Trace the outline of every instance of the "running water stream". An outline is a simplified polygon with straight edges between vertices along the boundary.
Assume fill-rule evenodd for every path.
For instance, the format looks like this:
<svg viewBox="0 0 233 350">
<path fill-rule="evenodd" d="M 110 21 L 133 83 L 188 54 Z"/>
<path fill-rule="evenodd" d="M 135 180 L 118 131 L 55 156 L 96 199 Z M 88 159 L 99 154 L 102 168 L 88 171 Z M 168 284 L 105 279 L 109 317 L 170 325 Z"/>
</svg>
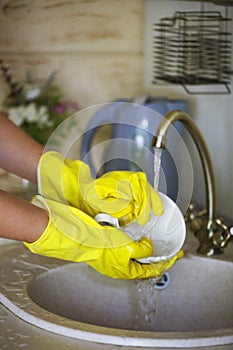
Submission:
<svg viewBox="0 0 233 350">
<path fill-rule="evenodd" d="M 160 277 L 154 277 L 156 278 L 151 278 L 143 280 L 136 281 L 137 285 L 138 297 L 138 303 L 137 307 L 138 309 L 136 313 L 135 328 L 136 330 L 140 328 L 140 324 L 144 323 L 148 326 L 153 323 L 153 319 L 156 314 L 156 309 L 157 295 L 155 287 Z M 154 148 L 154 189 L 158 192 L 159 178 L 161 165 L 161 161 L 162 149 Z M 151 231 L 156 222 L 156 218 L 154 215 L 150 222 L 150 231 Z M 144 319 L 142 322 L 142 317 Z"/>
<path fill-rule="evenodd" d="M 161 166 L 161 162 L 162 148 L 154 148 L 154 188 L 157 192 L 158 190 L 159 182 L 160 170 Z"/>
</svg>

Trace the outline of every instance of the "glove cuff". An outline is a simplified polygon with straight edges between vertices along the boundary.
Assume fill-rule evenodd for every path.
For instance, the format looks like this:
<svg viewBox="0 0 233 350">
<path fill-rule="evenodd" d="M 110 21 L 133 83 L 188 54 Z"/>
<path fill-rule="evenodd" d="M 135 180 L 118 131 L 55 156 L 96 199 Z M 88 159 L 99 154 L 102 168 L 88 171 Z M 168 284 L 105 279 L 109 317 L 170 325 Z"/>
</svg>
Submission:
<svg viewBox="0 0 233 350">
<path fill-rule="evenodd" d="M 85 232 L 85 224 L 78 226 L 83 220 L 75 220 L 75 214 L 83 214 L 78 209 L 74 208 L 75 213 L 71 214 L 72 208 L 60 203 L 45 199 L 38 195 L 33 197 L 31 203 L 47 211 L 50 219 L 44 232 L 34 243 L 23 242 L 26 247 L 33 253 L 75 262 L 81 262 L 98 259 L 102 253 L 98 246 L 85 246 L 84 242 L 88 242 L 88 238 L 83 237 L 84 233 L 82 232 L 82 228 Z M 95 232 L 97 227 L 92 227 Z M 90 240 L 92 236 L 90 233 Z M 90 248 L 92 252 L 90 255 Z M 88 229 L 91 229 L 90 225 Z M 72 236 L 72 230 L 74 231 Z"/>
</svg>

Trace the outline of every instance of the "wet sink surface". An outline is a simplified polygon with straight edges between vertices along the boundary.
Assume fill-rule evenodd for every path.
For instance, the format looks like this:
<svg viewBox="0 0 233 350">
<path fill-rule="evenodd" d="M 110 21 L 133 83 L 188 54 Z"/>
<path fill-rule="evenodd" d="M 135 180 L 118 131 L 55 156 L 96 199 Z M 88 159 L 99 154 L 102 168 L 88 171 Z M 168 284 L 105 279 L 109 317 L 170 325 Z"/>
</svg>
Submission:
<svg viewBox="0 0 233 350">
<path fill-rule="evenodd" d="M 232 291 L 233 269 L 230 263 L 209 260 L 201 258 L 183 258 L 169 273 L 171 279 L 170 284 L 164 289 L 158 290 L 152 280 L 142 281 L 114 280 L 97 273 L 86 265 L 70 264 L 41 275 L 30 282 L 28 288 L 28 294 L 34 302 L 47 310 L 59 315 L 78 321 L 95 325 L 124 329 L 158 331 L 186 331 L 209 330 L 233 327 L 233 296 Z"/>
<path fill-rule="evenodd" d="M 55 259 L 50 259 L 33 255 L 21 247 L 17 247 L 4 257 L 3 279 L 0 291 L 0 301 L 13 312 L 26 321 L 47 330 L 74 338 L 110 344 L 151 347 L 188 347 L 211 346 L 225 344 L 233 344 L 233 262 L 206 258 L 189 255 L 178 261 L 169 272 L 170 283 L 161 290 L 155 289 L 155 284 L 152 280 L 142 281 L 115 280 L 101 275 L 84 264 L 67 264 Z"/>
</svg>

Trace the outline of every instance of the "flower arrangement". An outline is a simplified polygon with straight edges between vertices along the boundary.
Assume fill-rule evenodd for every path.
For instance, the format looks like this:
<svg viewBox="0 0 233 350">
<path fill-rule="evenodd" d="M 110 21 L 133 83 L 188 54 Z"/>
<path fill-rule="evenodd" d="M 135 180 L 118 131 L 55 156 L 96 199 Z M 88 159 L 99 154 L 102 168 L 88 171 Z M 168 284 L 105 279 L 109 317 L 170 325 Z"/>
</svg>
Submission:
<svg viewBox="0 0 233 350">
<path fill-rule="evenodd" d="M 14 80 L 8 67 L 0 59 L 0 68 L 3 74 L 4 79 L 9 87 L 10 88 L 10 92 L 4 100 L 2 104 L 6 110 L 9 119 L 19 126 L 32 137 L 40 143 L 45 145 L 50 135 L 64 119 L 79 110 L 77 103 L 72 101 L 64 100 L 59 86 L 54 85 L 54 81 L 56 72 L 52 72 L 44 84 L 40 88 L 33 80 L 32 75 L 29 69 L 26 73 L 26 80 L 25 85 L 22 86 Z"/>
</svg>

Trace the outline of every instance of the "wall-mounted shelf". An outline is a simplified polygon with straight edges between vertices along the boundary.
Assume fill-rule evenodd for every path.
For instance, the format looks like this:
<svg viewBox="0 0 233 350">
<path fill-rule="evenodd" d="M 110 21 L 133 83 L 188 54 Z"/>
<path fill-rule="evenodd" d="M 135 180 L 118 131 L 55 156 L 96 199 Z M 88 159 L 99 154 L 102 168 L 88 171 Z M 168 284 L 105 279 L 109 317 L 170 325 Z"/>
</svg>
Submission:
<svg viewBox="0 0 233 350">
<path fill-rule="evenodd" d="M 167 6 L 168 15 L 164 15 L 153 19 L 152 15 L 150 15 L 152 31 L 151 38 L 151 48 L 147 52 L 147 62 L 150 54 L 150 71 L 151 85 L 179 85 L 183 86 L 186 92 L 192 94 L 229 94 L 231 91 L 232 61 L 232 21 L 230 13 L 227 6 L 217 6 L 210 4 L 205 5 L 202 1 L 197 1 L 193 2 L 193 6 L 188 5 L 189 1 L 184 1 L 174 1 L 173 7 L 176 10 L 171 13 L 172 5 L 171 9 Z M 165 1 L 166 5 L 173 2 L 173 1 Z M 181 10 L 177 10 L 179 2 Z"/>
<path fill-rule="evenodd" d="M 230 18 L 222 16 L 221 12 L 215 11 L 206 11 L 178 11 L 171 17 L 167 17 L 160 19 L 159 23 L 154 24 L 155 34 L 153 46 L 154 76 L 154 83 L 158 80 L 163 80 L 169 83 L 181 84 L 188 93 L 196 93 L 189 87 L 192 86 L 214 84 L 223 86 L 222 93 L 230 93 L 231 69 L 231 33 L 229 29 Z"/>
</svg>

